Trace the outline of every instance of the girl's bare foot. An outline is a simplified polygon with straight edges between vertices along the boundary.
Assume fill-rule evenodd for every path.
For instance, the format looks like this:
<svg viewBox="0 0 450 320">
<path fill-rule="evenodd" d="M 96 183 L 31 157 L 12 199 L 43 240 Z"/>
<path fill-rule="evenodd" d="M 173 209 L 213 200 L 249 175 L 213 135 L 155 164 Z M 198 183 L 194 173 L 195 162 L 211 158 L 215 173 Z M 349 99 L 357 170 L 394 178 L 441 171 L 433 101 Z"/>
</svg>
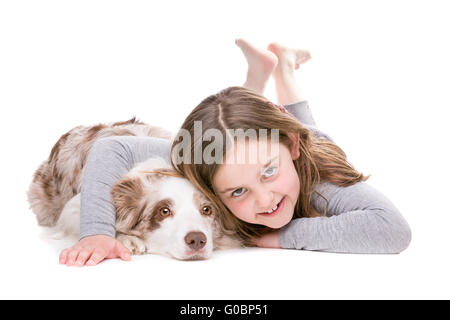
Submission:
<svg viewBox="0 0 450 320">
<path fill-rule="evenodd" d="M 281 68 L 285 68 L 293 70 L 299 69 L 300 65 L 306 62 L 311 59 L 311 55 L 309 51 L 305 50 L 298 49 L 294 49 L 286 47 L 274 42 L 268 46 L 268 50 L 272 52 L 277 56 L 279 61 L 278 66 Z"/>
<path fill-rule="evenodd" d="M 278 59 L 278 63 L 273 73 L 277 96 L 277 100 L 279 104 L 286 105 L 306 100 L 305 99 L 294 72 L 297 69 L 299 69 L 300 65 L 308 61 L 311 57 L 309 51 L 304 50 L 287 48 L 277 43 L 272 43 L 268 46 L 268 50 L 274 53 Z"/>
<path fill-rule="evenodd" d="M 243 39 L 236 39 L 235 43 L 242 51 L 247 61 L 248 65 L 248 69 L 246 82 L 243 86 L 250 89 L 254 90 L 261 94 L 263 94 L 265 86 L 267 82 L 278 63 L 278 59 L 276 55 L 272 52 L 268 50 L 258 48 L 251 44 L 247 41 Z"/>
</svg>

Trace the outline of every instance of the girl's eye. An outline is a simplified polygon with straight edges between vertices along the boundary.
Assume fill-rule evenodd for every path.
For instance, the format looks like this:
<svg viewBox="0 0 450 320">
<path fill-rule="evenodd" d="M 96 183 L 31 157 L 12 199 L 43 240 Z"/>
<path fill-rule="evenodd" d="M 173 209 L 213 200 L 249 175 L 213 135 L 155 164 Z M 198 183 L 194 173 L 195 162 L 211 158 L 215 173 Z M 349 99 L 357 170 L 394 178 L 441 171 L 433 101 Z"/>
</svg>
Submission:
<svg viewBox="0 0 450 320">
<path fill-rule="evenodd" d="M 238 197 L 242 195 L 245 192 L 242 190 L 245 190 L 245 188 L 239 188 L 232 192 L 232 196 L 234 197 Z M 240 191 L 242 192 L 239 192 Z"/>
<path fill-rule="evenodd" d="M 277 172 L 277 167 L 271 166 L 273 167 L 269 167 L 263 174 L 265 178 L 269 177 L 273 175 Z"/>
</svg>

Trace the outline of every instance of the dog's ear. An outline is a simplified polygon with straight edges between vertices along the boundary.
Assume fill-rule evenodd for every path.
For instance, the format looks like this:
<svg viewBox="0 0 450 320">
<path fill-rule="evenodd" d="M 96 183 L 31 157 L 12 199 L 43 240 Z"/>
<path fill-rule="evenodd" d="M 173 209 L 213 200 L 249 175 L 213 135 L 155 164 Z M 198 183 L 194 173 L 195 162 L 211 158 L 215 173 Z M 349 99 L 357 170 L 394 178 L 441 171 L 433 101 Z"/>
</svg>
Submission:
<svg viewBox="0 0 450 320">
<path fill-rule="evenodd" d="M 122 230 L 120 231 L 130 230 L 138 223 L 141 213 L 140 207 L 142 206 L 142 198 L 144 194 L 142 181 L 136 177 L 131 178 L 127 177 L 120 180 L 112 187 L 111 192 L 112 199 L 116 210 L 116 230 Z"/>
</svg>

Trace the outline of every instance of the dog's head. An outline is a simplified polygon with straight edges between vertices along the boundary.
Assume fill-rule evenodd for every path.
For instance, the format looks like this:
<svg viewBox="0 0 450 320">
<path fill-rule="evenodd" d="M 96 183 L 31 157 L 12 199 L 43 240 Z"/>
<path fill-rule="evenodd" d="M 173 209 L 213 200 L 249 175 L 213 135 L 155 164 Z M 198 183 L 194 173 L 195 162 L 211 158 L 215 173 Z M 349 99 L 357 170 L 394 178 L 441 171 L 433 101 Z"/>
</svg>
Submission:
<svg viewBox="0 0 450 320">
<path fill-rule="evenodd" d="M 121 234 L 136 237 L 145 243 L 146 252 L 167 255 L 181 260 L 194 259 L 206 259 L 211 255 L 213 248 L 213 240 L 219 231 L 216 219 L 217 210 L 205 196 L 186 179 L 176 175 L 174 170 L 163 159 L 155 158 L 136 165 L 132 170 L 113 186 L 111 195 L 116 209 L 116 231 Z"/>
</svg>

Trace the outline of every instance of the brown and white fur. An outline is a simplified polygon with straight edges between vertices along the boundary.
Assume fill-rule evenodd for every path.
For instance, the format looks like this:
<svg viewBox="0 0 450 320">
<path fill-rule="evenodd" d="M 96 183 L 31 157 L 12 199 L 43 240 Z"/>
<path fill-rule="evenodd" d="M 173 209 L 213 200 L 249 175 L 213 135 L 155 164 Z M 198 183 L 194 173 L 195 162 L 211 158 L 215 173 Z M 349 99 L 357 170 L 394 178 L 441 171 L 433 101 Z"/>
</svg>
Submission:
<svg viewBox="0 0 450 320">
<path fill-rule="evenodd" d="M 137 164 L 112 187 L 111 194 L 116 211 L 116 238 L 120 241 L 134 254 L 153 253 L 165 255 L 178 259 L 204 259 L 209 258 L 213 250 L 240 247 L 241 243 L 236 236 L 224 231 L 217 218 L 217 210 L 205 196 L 186 179 L 177 175 L 169 163 L 160 158 L 153 158 Z M 100 124 L 93 126 L 79 126 L 64 134 L 52 148 L 49 158 L 42 163 L 35 173 L 27 194 L 31 209 L 36 215 L 39 225 L 51 227 L 54 232 L 66 236 L 79 236 L 81 178 L 88 153 L 95 141 L 101 138 L 120 135 L 147 136 L 169 139 L 173 137 L 171 133 L 163 129 L 140 122 L 134 118 L 127 121 L 110 124 Z"/>
</svg>

